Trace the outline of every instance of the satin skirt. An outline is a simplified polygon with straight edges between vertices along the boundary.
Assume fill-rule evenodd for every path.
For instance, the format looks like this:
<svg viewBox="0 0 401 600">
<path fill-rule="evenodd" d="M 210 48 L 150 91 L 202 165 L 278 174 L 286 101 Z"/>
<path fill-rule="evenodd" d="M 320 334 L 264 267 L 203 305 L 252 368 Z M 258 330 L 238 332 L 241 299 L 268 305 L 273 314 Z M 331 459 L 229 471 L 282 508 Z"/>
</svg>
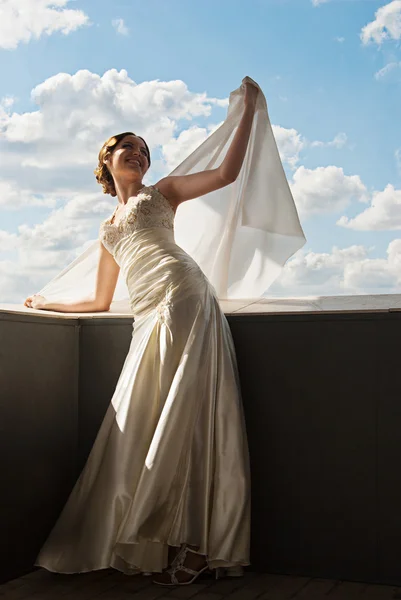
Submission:
<svg viewBox="0 0 401 600">
<path fill-rule="evenodd" d="M 113 567 L 125 573 L 160 572 L 168 566 L 168 546 L 180 546 L 183 542 L 199 546 L 199 552 L 206 555 L 210 568 L 249 565 L 250 529 L 250 472 L 247 439 L 234 346 L 230 330 L 213 288 L 195 262 L 175 244 L 173 234 L 161 227 L 137 232 L 114 249 L 114 255 L 123 270 L 131 297 L 131 304 L 135 320 L 131 344 L 112 398 L 87 461 L 58 520 L 34 563 L 53 572 L 74 573 Z"/>
</svg>

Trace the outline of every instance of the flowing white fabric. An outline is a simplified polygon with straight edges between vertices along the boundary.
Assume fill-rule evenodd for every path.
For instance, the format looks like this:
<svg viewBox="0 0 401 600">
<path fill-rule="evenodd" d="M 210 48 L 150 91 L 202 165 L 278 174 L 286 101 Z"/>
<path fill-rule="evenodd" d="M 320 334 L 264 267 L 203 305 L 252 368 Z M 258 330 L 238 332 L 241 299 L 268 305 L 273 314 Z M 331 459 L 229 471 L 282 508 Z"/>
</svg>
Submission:
<svg viewBox="0 0 401 600">
<path fill-rule="evenodd" d="M 278 152 L 268 114 L 265 96 L 260 88 L 250 139 L 243 166 L 237 180 L 231 185 L 196 199 L 182 203 L 178 208 L 175 223 L 175 237 L 177 244 L 195 260 L 216 290 L 219 299 L 261 297 L 277 277 L 285 263 L 306 241 Z M 228 113 L 226 120 L 216 131 L 170 174 L 184 175 L 218 167 L 224 158 L 241 119 L 244 107 L 245 90 L 242 86 L 230 94 Z M 94 293 L 99 245 L 98 239 L 39 292 L 50 300 L 77 300 Z M 110 311 L 130 313 L 128 292 L 126 283 L 120 274 Z"/>
</svg>

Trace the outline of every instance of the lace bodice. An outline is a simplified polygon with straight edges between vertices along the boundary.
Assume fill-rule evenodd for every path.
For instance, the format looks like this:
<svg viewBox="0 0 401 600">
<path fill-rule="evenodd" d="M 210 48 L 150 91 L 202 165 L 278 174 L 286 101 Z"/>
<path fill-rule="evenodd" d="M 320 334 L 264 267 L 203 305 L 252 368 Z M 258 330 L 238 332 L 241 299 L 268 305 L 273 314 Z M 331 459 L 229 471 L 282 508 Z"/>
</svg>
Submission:
<svg viewBox="0 0 401 600">
<path fill-rule="evenodd" d="M 170 203 L 156 187 L 152 186 L 145 186 L 136 197 L 131 198 L 127 203 L 124 214 L 117 224 L 112 223 L 115 211 L 112 216 L 102 221 L 99 231 L 99 239 L 110 253 L 116 245 L 121 239 L 137 230 L 156 227 L 163 227 L 172 230 L 174 229 L 174 219 L 175 213 Z"/>
</svg>

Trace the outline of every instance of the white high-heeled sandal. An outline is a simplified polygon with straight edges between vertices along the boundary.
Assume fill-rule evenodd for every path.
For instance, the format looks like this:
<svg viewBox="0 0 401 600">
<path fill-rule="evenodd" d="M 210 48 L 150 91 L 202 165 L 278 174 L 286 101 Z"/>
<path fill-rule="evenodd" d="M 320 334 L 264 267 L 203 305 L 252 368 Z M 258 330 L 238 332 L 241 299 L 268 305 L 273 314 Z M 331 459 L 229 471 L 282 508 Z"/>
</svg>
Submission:
<svg viewBox="0 0 401 600">
<path fill-rule="evenodd" d="M 185 544 L 184 545 L 173 560 L 169 568 L 162 572 L 164 573 L 168 573 L 170 577 L 170 582 L 160 582 L 154 579 L 153 578 L 153 583 L 165 586 L 170 586 L 189 585 L 195 581 L 202 573 L 208 570 L 210 571 L 208 564 L 207 564 L 198 571 L 189 568 L 184 565 L 185 560 L 188 552 L 202 556 L 197 552 L 193 550 Z M 176 573 L 180 571 L 185 572 L 193 576 L 190 580 L 183 582 L 177 580 Z M 217 568 L 216 570 L 216 580 L 218 577 Z"/>
</svg>

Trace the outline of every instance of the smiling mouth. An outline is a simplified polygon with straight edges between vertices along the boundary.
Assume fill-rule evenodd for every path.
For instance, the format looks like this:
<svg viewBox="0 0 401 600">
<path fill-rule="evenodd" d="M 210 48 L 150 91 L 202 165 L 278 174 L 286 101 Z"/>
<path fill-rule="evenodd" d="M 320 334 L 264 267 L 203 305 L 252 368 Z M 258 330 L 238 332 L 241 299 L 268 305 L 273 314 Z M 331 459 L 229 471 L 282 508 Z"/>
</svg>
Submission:
<svg viewBox="0 0 401 600">
<path fill-rule="evenodd" d="M 141 167 L 141 165 L 138 160 L 134 159 L 128 159 L 127 162 L 132 164 L 136 164 L 137 166 Z"/>
</svg>

